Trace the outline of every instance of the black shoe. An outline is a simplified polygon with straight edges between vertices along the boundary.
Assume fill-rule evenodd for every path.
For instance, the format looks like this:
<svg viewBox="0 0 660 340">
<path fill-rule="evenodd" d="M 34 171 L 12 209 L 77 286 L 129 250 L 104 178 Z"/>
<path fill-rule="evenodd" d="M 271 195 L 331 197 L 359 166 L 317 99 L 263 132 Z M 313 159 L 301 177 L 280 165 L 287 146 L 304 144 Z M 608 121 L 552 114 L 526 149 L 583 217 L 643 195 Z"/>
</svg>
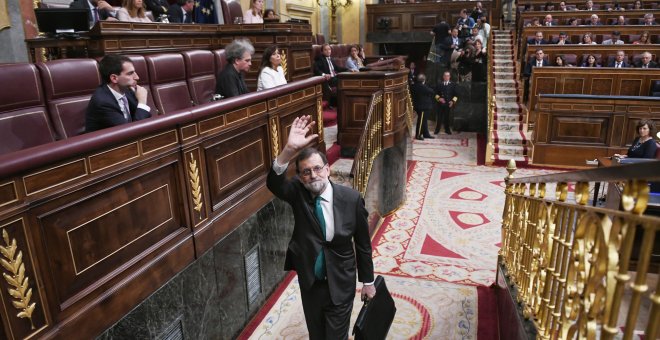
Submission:
<svg viewBox="0 0 660 340">
<path fill-rule="evenodd" d="M 433 139 L 436 138 L 430 135 L 426 135 L 424 136 L 422 137 L 424 138 L 429 139 Z"/>
<path fill-rule="evenodd" d="M 435 131 L 434 129 L 434 134 L 437 134 L 435 135 L 439 134 L 440 130 L 441 129 L 436 129 Z"/>
<path fill-rule="evenodd" d="M 449 130 L 447 130 L 445 131 L 447 135 L 452 135 L 452 132 Z"/>
<path fill-rule="evenodd" d="M 423 141 L 424 139 L 424 137 L 420 136 L 416 136 L 415 139 Z"/>
</svg>

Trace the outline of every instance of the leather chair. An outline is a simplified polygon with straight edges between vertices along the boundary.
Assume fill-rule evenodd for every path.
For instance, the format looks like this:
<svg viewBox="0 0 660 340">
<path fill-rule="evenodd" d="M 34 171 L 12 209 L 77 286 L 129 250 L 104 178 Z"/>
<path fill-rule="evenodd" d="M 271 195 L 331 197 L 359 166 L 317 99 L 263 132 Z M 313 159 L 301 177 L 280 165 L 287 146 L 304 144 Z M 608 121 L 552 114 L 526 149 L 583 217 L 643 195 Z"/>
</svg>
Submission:
<svg viewBox="0 0 660 340">
<path fill-rule="evenodd" d="M 215 57 L 216 73 L 216 77 L 227 65 L 227 61 L 224 49 L 218 49 L 220 50 L 216 50 L 212 51 Z"/>
<path fill-rule="evenodd" d="M 660 97 L 660 80 L 653 80 L 651 84 L 650 96 L 656 97 Z"/>
<path fill-rule="evenodd" d="M 227 2 L 228 11 L 230 20 L 225 23 L 229 24 L 233 23 L 235 18 L 238 17 L 243 17 L 243 11 L 239 1 L 231 0 Z"/>
<path fill-rule="evenodd" d="M 564 54 L 564 59 L 566 63 L 571 65 L 576 66 L 577 64 L 577 55 L 575 54 Z"/>
<path fill-rule="evenodd" d="M 38 69 L 33 64 L 26 63 L 0 64 L 0 83 L 5 84 L 3 91 L 0 91 L 0 134 L 2 138 L 0 145 L 0 154 L 3 154 L 55 141 L 55 134 L 47 113 Z"/>
<path fill-rule="evenodd" d="M 147 62 L 148 71 L 151 78 L 151 90 L 155 104 L 161 114 L 167 114 L 179 110 L 189 108 L 193 106 L 190 96 L 190 92 L 186 80 L 186 76 L 183 55 L 176 53 L 169 53 L 167 54 L 156 54 L 144 56 Z"/>
<path fill-rule="evenodd" d="M 323 34 L 317 33 L 315 36 L 315 44 L 321 45 L 325 43 L 326 42 L 325 38 Z"/>
<path fill-rule="evenodd" d="M 229 8 L 227 4 L 227 1 L 223 0 L 220 0 L 221 8 L 222 11 L 224 24 L 233 24 L 233 21 L 229 12 Z"/>
<path fill-rule="evenodd" d="M 48 111 L 55 130 L 57 139 L 63 139 L 84 133 L 86 111 L 92 94 L 99 85 L 103 82 L 99 74 L 97 62 L 93 59 L 62 59 L 37 64 L 41 76 L 41 80 L 44 85 L 45 94 Z"/>
<path fill-rule="evenodd" d="M 199 105 L 211 102 L 216 86 L 216 67 L 215 56 L 211 51 L 201 50 L 182 51 L 184 59 L 187 81 L 190 94 L 195 105 Z"/>
<path fill-rule="evenodd" d="M 139 77 L 138 85 L 145 87 L 148 91 L 147 101 L 147 105 L 152 109 L 151 112 L 152 116 L 158 115 L 159 113 L 153 99 L 153 95 L 150 88 L 150 83 L 151 83 L 146 61 L 142 55 L 126 55 L 133 63 L 136 72 Z"/>
</svg>

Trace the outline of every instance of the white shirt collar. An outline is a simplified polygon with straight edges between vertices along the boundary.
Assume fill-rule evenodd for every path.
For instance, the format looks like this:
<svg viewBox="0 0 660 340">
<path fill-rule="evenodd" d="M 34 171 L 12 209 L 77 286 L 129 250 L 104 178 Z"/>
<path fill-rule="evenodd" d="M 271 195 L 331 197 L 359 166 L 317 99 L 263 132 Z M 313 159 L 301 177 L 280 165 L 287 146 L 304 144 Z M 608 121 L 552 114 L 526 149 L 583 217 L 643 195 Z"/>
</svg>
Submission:
<svg viewBox="0 0 660 340">
<path fill-rule="evenodd" d="M 332 185 L 329 181 L 325 189 L 319 196 L 326 202 L 333 202 L 333 190 Z"/>
<path fill-rule="evenodd" d="M 122 94 L 116 91 L 111 87 L 108 85 L 107 85 L 114 97 L 115 97 L 117 101 L 122 100 L 120 99 L 126 95 L 124 94 Z"/>
</svg>

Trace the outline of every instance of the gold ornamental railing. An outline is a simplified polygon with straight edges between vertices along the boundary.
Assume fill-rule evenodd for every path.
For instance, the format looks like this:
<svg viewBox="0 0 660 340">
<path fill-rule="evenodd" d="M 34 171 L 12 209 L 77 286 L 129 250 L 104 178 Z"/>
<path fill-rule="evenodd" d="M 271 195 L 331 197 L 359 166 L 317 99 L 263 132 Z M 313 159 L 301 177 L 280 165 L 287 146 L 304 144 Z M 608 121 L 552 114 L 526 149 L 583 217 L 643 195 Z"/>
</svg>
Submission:
<svg viewBox="0 0 660 340">
<path fill-rule="evenodd" d="M 383 111 L 383 91 L 378 91 L 373 94 L 371 98 L 364 129 L 359 141 L 351 172 L 353 179 L 353 188 L 360 192 L 364 196 L 366 192 L 369 176 L 373 162 L 382 149 Z"/>
<path fill-rule="evenodd" d="M 484 164 L 492 164 L 492 156 L 494 152 L 493 137 L 493 132 L 495 108 L 494 78 L 493 74 L 494 68 L 493 66 L 494 62 L 494 46 L 493 48 L 494 40 L 494 33 L 491 31 L 487 46 L 487 55 L 489 56 L 487 70 L 487 99 L 488 97 L 487 106 L 487 129 L 486 133 L 487 137 L 487 141 Z"/>
<path fill-rule="evenodd" d="M 410 136 L 414 136 L 413 132 L 414 130 L 414 110 L 412 102 L 412 98 L 410 90 L 410 85 L 406 86 L 406 122 L 408 126 L 408 131 Z"/>
<path fill-rule="evenodd" d="M 660 162 L 653 162 L 533 177 L 514 179 L 515 162 L 511 161 L 507 167 L 506 194 L 502 226 L 502 247 L 500 253 L 500 263 L 504 265 L 510 283 L 517 286 L 519 302 L 524 316 L 535 323 L 539 339 L 632 339 L 633 335 L 643 331 L 645 339 L 657 339 L 660 322 L 660 281 L 657 277 L 657 263 L 652 263 L 654 240 L 660 228 L 660 218 L 643 214 L 649 202 L 649 181 L 660 181 Z M 593 181 L 608 182 L 620 189 L 620 209 L 616 210 L 589 206 L 588 201 Z M 650 270 L 657 282 L 649 287 L 647 282 Z M 641 246 L 635 246 L 636 233 L 641 237 Z M 556 186 L 554 197 L 545 194 Z"/>
</svg>

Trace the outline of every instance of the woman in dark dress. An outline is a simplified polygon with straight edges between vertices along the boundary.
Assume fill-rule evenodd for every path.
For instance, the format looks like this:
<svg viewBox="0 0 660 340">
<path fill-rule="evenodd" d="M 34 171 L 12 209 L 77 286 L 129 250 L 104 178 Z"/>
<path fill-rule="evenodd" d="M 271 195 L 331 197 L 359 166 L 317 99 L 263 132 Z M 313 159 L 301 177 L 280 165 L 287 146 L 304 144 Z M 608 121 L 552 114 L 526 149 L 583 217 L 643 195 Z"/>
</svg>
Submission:
<svg viewBox="0 0 660 340">
<path fill-rule="evenodd" d="M 629 149 L 626 155 L 621 155 L 615 154 L 614 157 L 625 158 L 627 157 L 632 158 L 655 158 L 657 149 L 656 141 L 652 138 L 656 130 L 654 122 L 651 120 L 642 119 L 636 126 L 638 134 Z"/>
<path fill-rule="evenodd" d="M 471 67 L 472 71 L 472 82 L 483 82 L 487 81 L 487 77 L 488 57 L 482 45 L 481 40 L 476 40 L 475 45 L 475 53 L 472 59 Z"/>
</svg>

